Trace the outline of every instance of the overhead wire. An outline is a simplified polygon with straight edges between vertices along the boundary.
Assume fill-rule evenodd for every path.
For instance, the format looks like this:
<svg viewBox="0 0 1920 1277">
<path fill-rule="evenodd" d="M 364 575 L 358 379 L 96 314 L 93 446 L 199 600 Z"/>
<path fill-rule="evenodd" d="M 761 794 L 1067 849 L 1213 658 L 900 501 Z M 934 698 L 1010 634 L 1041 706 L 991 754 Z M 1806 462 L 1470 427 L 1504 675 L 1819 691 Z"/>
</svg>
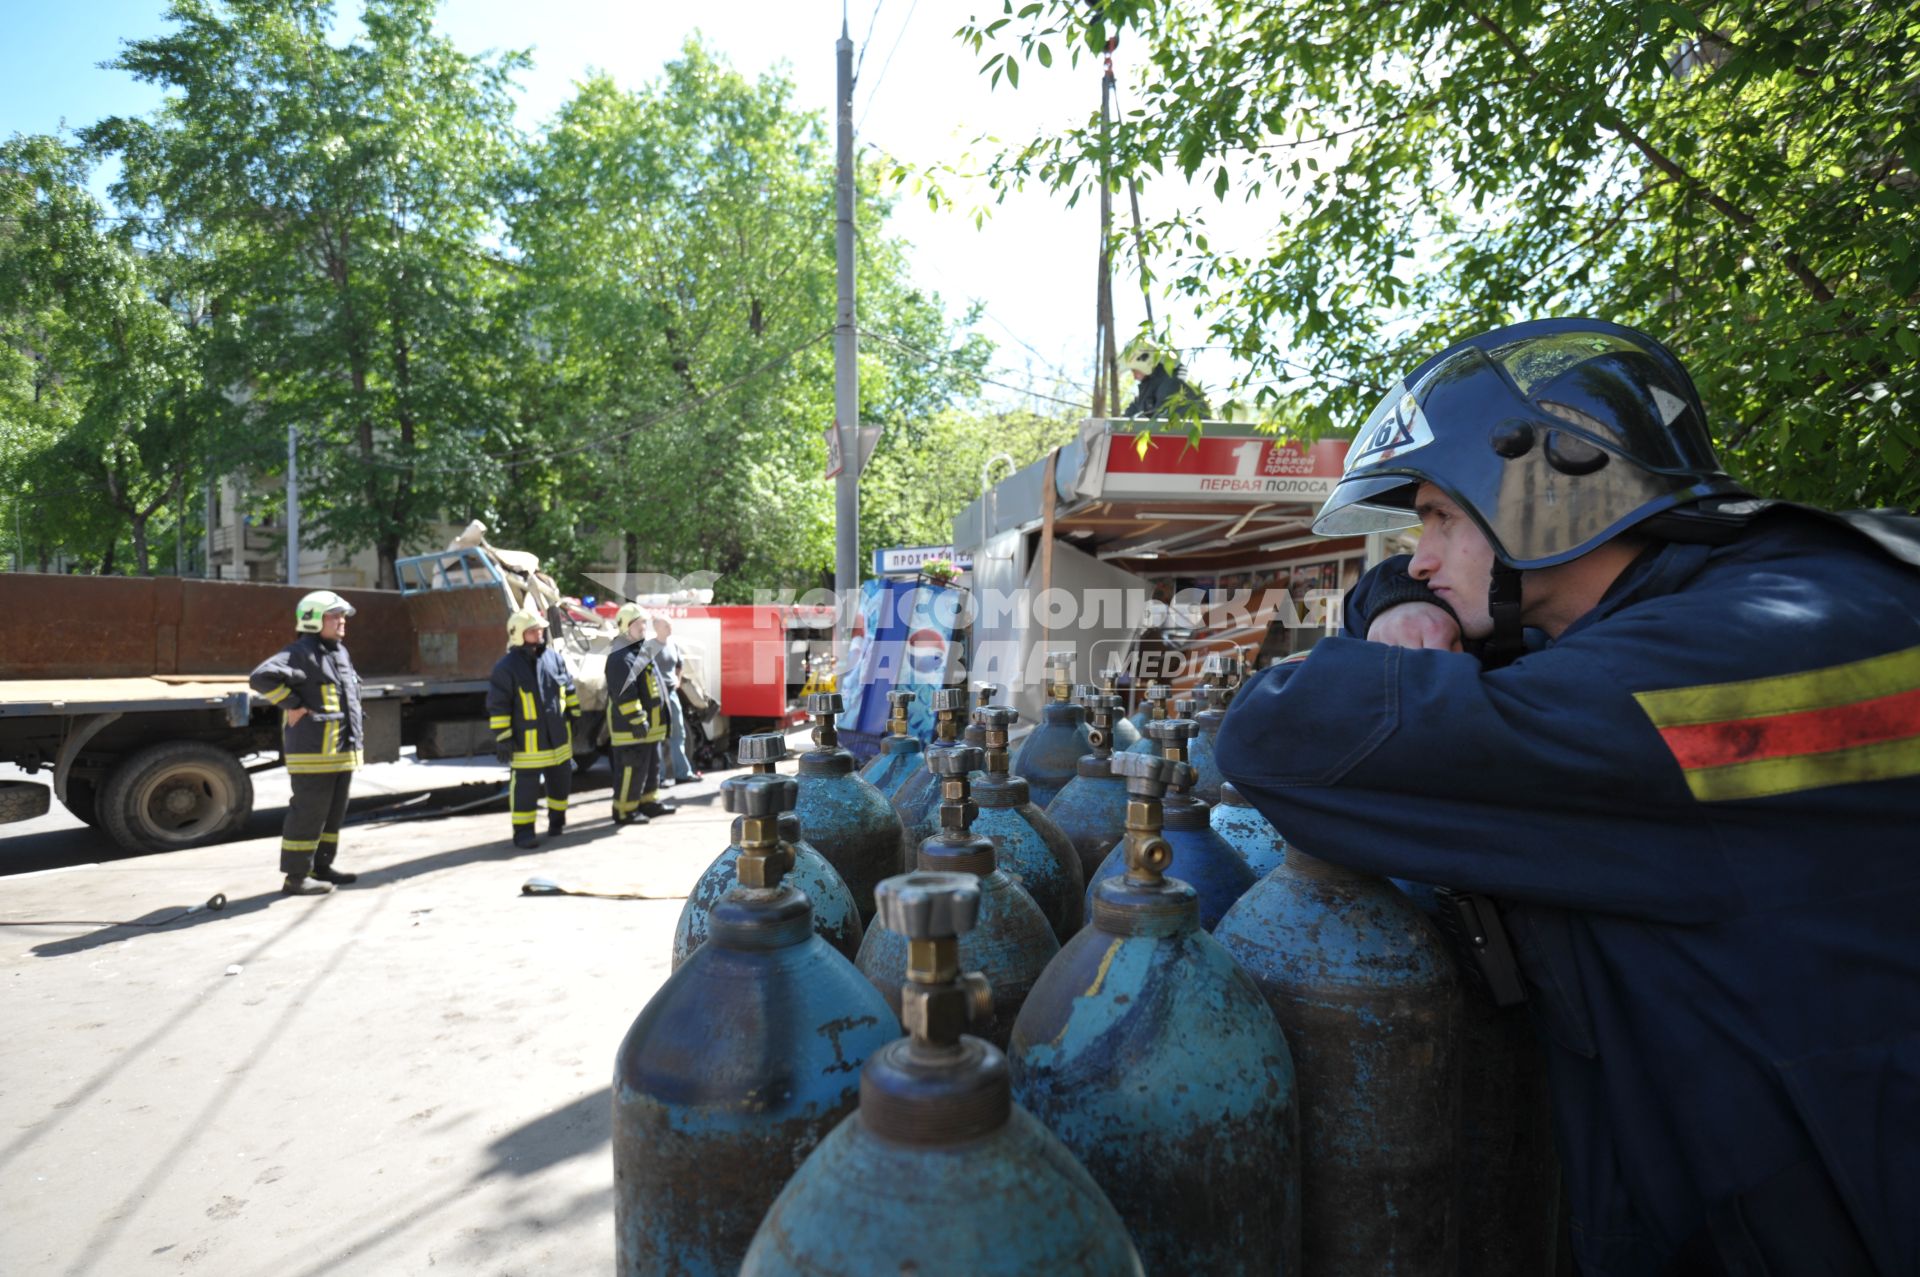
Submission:
<svg viewBox="0 0 1920 1277">
<path fill-rule="evenodd" d="M 881 86 L 884 82 L 891 61 L 912 21 L 917 8 L 918 0 L 914 0 L 883 62 L 873 87 L 868 94 L 868 99 L 856 123 L 856 133 L 861 128 L 877 97 Z M 856 83 L 858 78 L 856 71 Z"/>
<path fill-rule="evenodd" d="M 975 372 L 951 356 L 925 350 L 887 334 L 861 329 L 857 334 L 864 340 L 878 341 L 915 355 L 927 362 L 939 364 L 968 374 L 983 384 L 1046 400 L 1082 411 L 1088 411 L 1090 407 L 1086 402 L 1067 399 L 1035 390 L 1030 386 L 1021 386 L 995 379 Z"/>
<path fill-rule="evenodd" d="M 853 71 L 853 84 L 858 85 L 860 73 L 863 68 L 865 54 L 870 44 L 884 0 L 876 0 L 875 6 L 870 19 L 868 32 L 860 45 L 860 54 Z M 843 0 L 843 25 L 845 21 L 845 4 Z"/>
</svg>

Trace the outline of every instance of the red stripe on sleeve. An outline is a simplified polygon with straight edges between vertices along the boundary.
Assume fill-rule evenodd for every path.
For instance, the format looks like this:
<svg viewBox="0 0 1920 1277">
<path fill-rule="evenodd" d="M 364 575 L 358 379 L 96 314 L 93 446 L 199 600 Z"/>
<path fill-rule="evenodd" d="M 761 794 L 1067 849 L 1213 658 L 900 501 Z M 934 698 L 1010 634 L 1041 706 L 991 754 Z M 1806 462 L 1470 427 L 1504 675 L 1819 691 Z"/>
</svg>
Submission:
<svg viewBox="0 0 1920 1277">
<path fill-rule="evenodd" d="M 1920 687 L 1909 691 L 1816 710 L 1666 728 L 1660 733 L 1683 769 L 1715 767 L 1775 758 L 1824 753 L 1855 747 L 1920 736 Z"/>
</svg>

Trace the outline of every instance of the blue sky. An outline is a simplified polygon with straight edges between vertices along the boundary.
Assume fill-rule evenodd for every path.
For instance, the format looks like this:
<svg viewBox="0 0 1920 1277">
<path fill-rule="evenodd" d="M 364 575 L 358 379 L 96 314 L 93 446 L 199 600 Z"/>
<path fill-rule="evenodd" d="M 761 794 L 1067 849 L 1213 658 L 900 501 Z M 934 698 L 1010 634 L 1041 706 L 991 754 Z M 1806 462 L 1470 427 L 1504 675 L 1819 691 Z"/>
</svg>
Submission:
<svg viewBox="0 0 1920 1277">
<path fill-rule="evenodd" d="M 656 0 L 445 0 L 439 26 L 464 50 L 531 48 L 535 66 L 522 76 L 520 124 L 529 130 L 548 117 L 588 70 L 604 70 L 629 87 L 650 79 L 695 29 L 743 71 L 756 74 L 786 62 L 800 105 L 830 111 L 841 6 L 824 0 L 706 0 L 696 5 L 668 5 Z M 986 302 L 985 332 L 999 343 L 998 377 L 1048 388 L 1059 368 L 1083 382 L 1091 360 L 1096 215 L 1089 203 L 1072 210 L 1040 193 L 1014 196 L 978 231 L 966 215 L 930 212 L 921 201 L 905 198 L 890 230 L 912 242 L 914 275 L 958 310 L 973 298 Z M 1098 104 L 1099 75 L 1092 65 L 1024 76 L 1019 92 L 989 92 L 952 34 L 969 11 L 999 11 L 987 0 L 849 0 L 848 22 L 854 41 L 867 49 L 854 105 L 862 142 L 918 163 L 960 162 L 976 136 L 1024 137 L 1031 129 L 1080 119 Z M 0 132 L 41 132 L 81 126 L 108 115 L 145 112 L 159 101 L 155 89 L 97 65 L 115 56 L 123 40 L 162 32 L 164 0 L 71 0 L 64 4 L 13 0 L 0 50 Z M 1233 371 L 1202 354 L 1192 361 L 1204 381 L 1220 386 Z M 1122 307 L 1138 298 L 1130 280 L 1115 280 Z M 1256 231 L 1258 210 L 1240 210 L 1234 219 Z M 345 3 L 343 32 L 353 28 L 357 4 Z M 1197 344 L 1205 339 L 1191 323 L 1182 340 Z M 1123 309 L 1123 326 L 1140 317 Z"/>
</svg>

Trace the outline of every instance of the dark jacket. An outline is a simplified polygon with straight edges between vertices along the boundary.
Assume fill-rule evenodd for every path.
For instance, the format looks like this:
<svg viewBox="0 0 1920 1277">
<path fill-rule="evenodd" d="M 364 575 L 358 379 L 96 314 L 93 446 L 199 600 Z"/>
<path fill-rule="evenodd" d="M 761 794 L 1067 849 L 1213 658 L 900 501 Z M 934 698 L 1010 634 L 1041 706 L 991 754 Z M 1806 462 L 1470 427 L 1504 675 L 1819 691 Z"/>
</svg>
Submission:
<svg viewBox="0 0 1920 1277">
<path fill-rule="evenodd" d="M 1139 382 L 1136 395 L 1122 414 L 1128 418 L 1154 418 L 1168 416 L 1175 410 L 1188 411 L 1201 418 L 1207 417 L 1211 410 L 1203 395 L 1184 378 L 1184 367 L 1170 371 L 1163 367 L 1156 368 Z"/>
<path fill-rule="evenodd" d="M 607 720 L 610 742 L 617 746 L 651 744 L 664 739 L 668 730 L 665 716 L 663 682 L 653 656 L 654 642 L 643 643 L 626 642 L 612 649 L 607 655 L 605 679 L 608 697 Z"/>
<path fill-rule="evenodd" d="M 283 726 L 283 758 L 290 774 L 324 774 L 355 770 L 361 763 L 364 737 L 360 682 L 344 643 L 306 633 L 256 667 L 248 679 L 254 692 L 283 711 L 302 707 L 310 712 L 296 723 Z"/>
<path fill-rule="evenodd" d="M 1756 1256 L 1776 1275 L 1812 1271 L 1799 1256 L 1832 1256 L 1834 1274 L 1863 1271 L 1839 1258 L 1862 1243 L 1881 1272 L 1909 1277 L 1920 1257 L 1920 899 L 1920 576 L 1853 532 L 1794 511 L 1765 514 L 1730 546 L 1667 544 L 1632 565 L 1598 606 L 1548 646 L 1488 672 L 1472 655 L 1396 648 L 1343 636 L 1322 640 L 1302 663 L 1262 671 L 1239 692 L 1216 742 L 1222 772 L 1286 837 L 1314 855 L 1372 872 L 1480 891 L 1501 900 L 1549 1053 L 1557 1132 L 1574 1214 L 1574 1248 L 1584 1274 L 1657 1274 L 1708 1231 L 1723 1255 Z"/>
<path fill-rule="evenodd" d="M 493 667 L 486 704 L 496 739 L 509 738 L 513 747 L 511 766 L 517 769 L 541 769 L 572 761 L 572 723 L 580 714 L 577 692 L 560 654 L 549 645 L 543 648 L 537 658 L 530 657 L 523 646 L 509 650 Z"/>
</svg>

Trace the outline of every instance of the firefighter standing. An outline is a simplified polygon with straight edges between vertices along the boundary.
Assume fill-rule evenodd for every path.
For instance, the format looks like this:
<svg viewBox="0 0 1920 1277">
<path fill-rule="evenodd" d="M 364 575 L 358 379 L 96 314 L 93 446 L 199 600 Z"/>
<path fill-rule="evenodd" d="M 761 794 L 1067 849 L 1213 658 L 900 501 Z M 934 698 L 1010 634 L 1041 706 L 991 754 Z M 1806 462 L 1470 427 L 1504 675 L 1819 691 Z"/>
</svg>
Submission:
<svg viewBox="0 0 1920 1277">
<path fill-rule="evenodd" d="M 671 814 L 673 809 L 659 802 L 659 745 L 667 735 L 664 685 L 654 660 L 658 643 L 646 637 L 647 620 L 643 608 L 628 602 L 615 616 L 619 639 L 607 657 L 605 680 L 608 698 L 607 721 L 615 780 L 613 820 L 616 825 L 647 824 L 650 817 Z"/>
<path fill-rule="evenodd" d="M 364 735 L 359 679 L 343 641 L 347 620 L 356 610 L 341 596 L 325 590 L 306 594 L 296 606 L 296 640 L 259 665 L 250 676 L 250 686 L 260 696 L 283 711 L 283 756 L 293 792 L 284 823 L 280 861 L 284 895 L 322 895 L 358 877 L 333 868 L 354 769 L 360 765 Z"/>
<path fill-rule="evenodd" d="M 522 607 L 507 620 L 508 650 L 492 670 L 487 706 L 496 739 L 496 757 L 511 767 L 510 800 L 513 841 L 518 848 L 531 849 L 539 845 L 533 828 L 544 777 L 549 837 L 563 832 L 572 777 L 572 731 L 580 712 L 578 694 L 562 658 L 546 642 L 547 621 L 538 611 Z"/>
</svg>

